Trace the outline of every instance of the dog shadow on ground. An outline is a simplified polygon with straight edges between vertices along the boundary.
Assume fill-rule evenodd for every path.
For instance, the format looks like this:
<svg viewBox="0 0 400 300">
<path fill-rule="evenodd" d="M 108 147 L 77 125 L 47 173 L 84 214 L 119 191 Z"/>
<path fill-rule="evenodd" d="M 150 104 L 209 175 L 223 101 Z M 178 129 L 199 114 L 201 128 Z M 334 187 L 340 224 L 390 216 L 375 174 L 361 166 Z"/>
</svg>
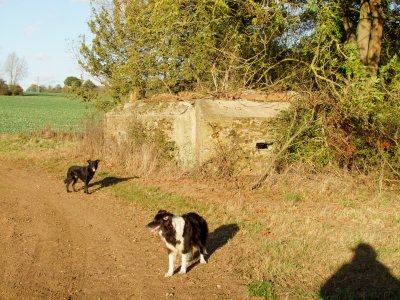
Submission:
<svg viewBox="0 0 400 300">
<path fill-rule="evenodd" d="M 206 255 L 207 260 L 219 249 L 223 247 L 230 240 L 234 237 L 239 230 L 239 226 L 236 224 L 225 224 L 220 226 L 210 233 L 208 237 L 207 248 L 208 255 Z M 195 260 L 188 268 L 188 272 L 189 271 L 198 264 L 199 264 L 199 260 Z M 198 258 L 199 254 L 197 252 L 193 259 Z"/>
<path fill-rule="evenodd" d="M 400 281 L 394 277 L 386 266 L 377 260 L 377 254 L 373 247 L 365 243 L 360 243 L 354 250 L 354 255 L 351 261 L 340 267 L 337 272 L 328 279 L 323 285 L 320 290 L 320 297 L 325 300 L 348 299 L 400 299 Z"/>
<path fill-rule="evenodd" d="M 88 187 L 95 187 L 94 189 L 90 190 L 90 194 L 91 193 L 95 192 L 103 188 L 115 185 L 122 182 L 128 181 L 132 179 L 139 178 L 138 176 L 134 176 L 132 177 L 121 178 L 119 177 L 105 177 L 104 179 L 91 183 L 89 183 Z"/>
</svg>

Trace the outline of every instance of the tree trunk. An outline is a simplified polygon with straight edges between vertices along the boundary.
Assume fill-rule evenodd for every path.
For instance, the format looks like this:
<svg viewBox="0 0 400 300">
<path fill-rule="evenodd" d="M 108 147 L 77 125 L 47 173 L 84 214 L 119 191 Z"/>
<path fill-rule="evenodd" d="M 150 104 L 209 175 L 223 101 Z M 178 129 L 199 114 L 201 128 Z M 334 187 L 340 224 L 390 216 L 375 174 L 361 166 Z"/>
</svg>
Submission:
<svg viewBox="0 0 400 300">
<path fill-rule="evenodd" d="M 356 33 L 355 33 L 353 25 L 352 25 L 349 17 L 347 11 L 343 19 L 343 24 L 346 34 L 346 41 L 350 43 L 356 42 L 357 38 L 356 37 Z"/>
<path fill-rule="evenodd" d="M 376 74 L 378 69 L 380 59 L 381 45 L 382 43 L 383 25 L 382 19 L 380 15 L 379 10 L 381 2 L 380 0 L 370 0 L 370 6 L 372 14 L 372 25 L 368 53 L 368 66 L 370 67 L 373 74 Z"/>
<path fill-rule="evenodd" d="M 360 10 L 360 20 L 357 29 L 357 42 L 359 47 L 360 53 L 360 58 L 363 64 L 367 66 L 368 64 L 368 52 L 370 36 L 371 29 L 370 10 L 370 6 L 368 1 L 366 1 L 362 0 Z"/>
</svg>

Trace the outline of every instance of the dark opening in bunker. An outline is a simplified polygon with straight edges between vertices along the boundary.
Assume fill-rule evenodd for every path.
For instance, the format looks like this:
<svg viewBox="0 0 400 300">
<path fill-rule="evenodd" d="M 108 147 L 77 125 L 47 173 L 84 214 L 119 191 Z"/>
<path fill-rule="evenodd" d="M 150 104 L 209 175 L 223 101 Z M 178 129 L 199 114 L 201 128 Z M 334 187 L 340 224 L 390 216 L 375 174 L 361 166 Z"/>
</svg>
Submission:
<svg viewBox="0 0 400 300">
<path fill-rule="evenodd" d="M 264 142 L 259 142 L 257 143 L 256 144 L 256 149 L 261 149 L 259 150 L 263 149 L 267 149 L 272 143 Z"/>
</svg>

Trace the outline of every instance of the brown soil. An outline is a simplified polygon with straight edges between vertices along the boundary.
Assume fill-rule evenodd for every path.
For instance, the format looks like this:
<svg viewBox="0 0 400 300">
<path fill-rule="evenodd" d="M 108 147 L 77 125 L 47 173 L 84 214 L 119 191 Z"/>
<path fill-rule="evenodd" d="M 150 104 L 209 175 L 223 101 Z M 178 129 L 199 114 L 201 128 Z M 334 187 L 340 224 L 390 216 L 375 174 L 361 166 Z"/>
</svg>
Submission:
<svg viewBox="0 0 400 300">
<path fill-rule="evenodd" d="M 209 263 L 205 265 L 197 264 L 197 260 L 193 260 L 193 266 L 186 275 L 176 274 L 168 279 L 164 277 L 168 263 L 167 255 L 159 238 L 150 234 L 145 226 L 152 217 L 153 212 L 146 212 L 130 204 L 111 196 L 108 192 L 101 189 L 89 195 L 80 192 L 67 194 L 62 182 L 50 175 L 36 170 L 25 170 L 9 162 L 0 160 L 0 299 L 246 299 L 246 285 L 227 269 L 224 260 L 224 247 L 217 249 L 209 259 Z"/>
</svg>

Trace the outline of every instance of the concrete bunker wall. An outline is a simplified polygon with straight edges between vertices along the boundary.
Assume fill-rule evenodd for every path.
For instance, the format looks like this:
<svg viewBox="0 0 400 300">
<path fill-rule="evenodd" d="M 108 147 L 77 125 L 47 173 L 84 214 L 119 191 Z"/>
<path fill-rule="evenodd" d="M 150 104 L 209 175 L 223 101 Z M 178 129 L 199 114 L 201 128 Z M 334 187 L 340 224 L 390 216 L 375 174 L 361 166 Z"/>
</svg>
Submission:
<svg viewBox="0 0 400 300">
<path fill-rule="evenodd" d="M 177 150 L 176 158 L 181 167 L 186 170 L 200 165 L 215 156 L 218 151 L 218 147 L 222 145 L 237 147 L 241 157 L 238 163 L 241 173 L 256 173 L 262 170 L 273 149 L 276 136 L 275 118 L 282 111 L 289 107 L 289 102 L 266 102 L 243 100 L 200 100 L 191 101 L 138 101 L 126 104 L 122 107 L 106 114 L 105 125 L 105 139 L 120 143 L 130 138 L 130 126 L 134 120 L 139 120 L 147 130 L 160 130 L 174 143 Z"/>
</svg>

